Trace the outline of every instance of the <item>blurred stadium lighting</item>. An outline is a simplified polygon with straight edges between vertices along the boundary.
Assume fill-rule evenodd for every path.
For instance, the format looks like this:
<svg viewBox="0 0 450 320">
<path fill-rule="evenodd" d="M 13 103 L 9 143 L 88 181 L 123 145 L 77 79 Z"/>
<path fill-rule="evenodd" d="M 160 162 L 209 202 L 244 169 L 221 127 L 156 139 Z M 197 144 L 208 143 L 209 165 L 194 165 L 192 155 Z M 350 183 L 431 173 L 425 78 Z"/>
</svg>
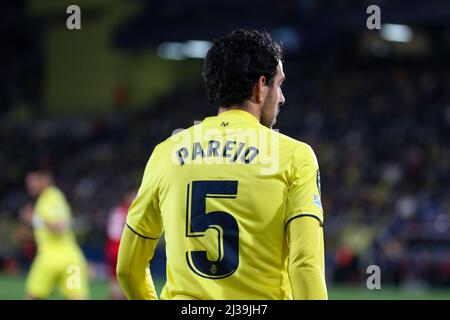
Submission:
<svg viewBox="0 0 450 320">
<path fill-rule="evenodd" d="M 193 40 L 189 40 L 183 43 L 179 42 L 165 42 L 161 44 L 158 48 L 158 54 L 161 58 L 165 59 L 174 60 L 181 60 L 187 58 L 193 58 L 204 59 L 209 49 L 212 45 L 212 43 L 208 41 Z"/>
<path fill-rule="evenodd" d="M 182 48 L 183 44 L 182 43 L 174 42 L 163 42 L 158 48 L 158 54 L 161 58 L 165 59 L 174 60 L 182 60 L 184 57 L 182 53 Z"/>
<path fill-rule="evenodd" d="M 282 42 L 283 43 L 284 49 L 291 50 L 296 50 L 300 47 L 301 43 L 301 39 L 299 34 L 296 31 L 296 30 L 290 27 L 280 27 L 278 28 L 277 28 L 272 31 L 273 37 L 277 40 Z"/>
<path fill-rule="evenodd" d="M 212 43 L 208 41 L 191 40 L 186 42 L 185 42 L 182 48 L 183 53 L 185 57 L 192 58 L 198 58 L 202 59 L 205 58 L 208 51 L 211 47 Z"/>
<path fill-rule="evenodd" d="M 387 41 L 398 42 L 409 42 L 412 40 L 413 36 L 413 32 L 411 28 L 409 26 L 396 24 L 383 24 L 381 27 L 380 34 L 381 38 Z"/>
</svg>

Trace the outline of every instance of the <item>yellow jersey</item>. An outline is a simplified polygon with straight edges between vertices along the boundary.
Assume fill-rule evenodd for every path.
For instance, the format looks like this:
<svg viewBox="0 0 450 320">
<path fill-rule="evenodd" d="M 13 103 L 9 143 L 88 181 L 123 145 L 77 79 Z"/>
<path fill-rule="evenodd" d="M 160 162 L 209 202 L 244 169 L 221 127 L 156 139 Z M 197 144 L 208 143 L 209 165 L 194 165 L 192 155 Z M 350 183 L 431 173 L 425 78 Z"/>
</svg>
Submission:
<svg viewBox="0 0 450 320">
<path fill-rule="evenodd" d="M 37 199 L 32 220 L 36 244 L 37 244 L 38 254 L 51 254 L 57 256 L 59 255 L 64 256 L 71 252 L 70 249 L 78 249 L 78 247 L 73 233 L 70 227 L 61 233 L 55 233 L 50 230 L 46 224 L 51 223 L 63 222 L 70 225 L 71 219 L 71 209 L 63 193 L 55 186 L 51 186 L 42 191 Z"/>
<path fill-rule="evenodd" d="M 157 239 L 165 232 L 167 263 L 167 281 L 161 293 L 161 299 L 292 299 L 292 292 L 288 275 L 288 245 L 286 239 L 286 227 L 293 219 L 303 216 L 311 216 L 323 224 L 323 213 L 320 196 L 320 175 L 316 157 L 310 146 L 265 127 L 251 114 L 242 110 L 229 110 L 215 116 L 205 118 L 202 122 L 175 134 L 156 146 L 147 164 L 138 194 L 128 212 L 127 227 L 143 238 Z"/>
</svg>

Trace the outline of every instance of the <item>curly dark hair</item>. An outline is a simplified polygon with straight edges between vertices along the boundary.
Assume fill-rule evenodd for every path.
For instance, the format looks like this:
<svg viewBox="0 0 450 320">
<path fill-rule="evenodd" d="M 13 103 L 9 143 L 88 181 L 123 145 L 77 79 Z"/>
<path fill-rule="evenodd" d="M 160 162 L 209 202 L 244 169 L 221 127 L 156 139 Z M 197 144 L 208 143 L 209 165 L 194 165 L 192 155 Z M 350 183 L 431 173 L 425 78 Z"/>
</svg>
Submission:
<svg viewBox="0 0 450 320">
<path fill-rule="evenodd" d="M 202 73 L 209 103 L 215 106 L 229 107 L 234 104 L 239 104 L 251 97 L 253 88 L 260 76 L 265 76 L 270 87 L 273 83 L 273 79 L 279 62 L 282 58 L 282 44 L 273 40 L 269 33 L 252 30 L 236 30 L 228 35 L 214 40 L 213 45 L 207 54 L 203 67 Z"/>
</svg>

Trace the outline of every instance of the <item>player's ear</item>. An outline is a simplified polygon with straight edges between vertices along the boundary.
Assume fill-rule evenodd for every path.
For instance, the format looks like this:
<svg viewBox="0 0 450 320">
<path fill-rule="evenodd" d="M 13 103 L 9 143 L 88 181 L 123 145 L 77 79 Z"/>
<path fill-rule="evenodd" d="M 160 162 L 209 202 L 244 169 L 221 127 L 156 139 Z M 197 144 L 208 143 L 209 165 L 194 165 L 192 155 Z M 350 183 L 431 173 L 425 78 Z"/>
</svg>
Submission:
<svg viewBox="0 0 450 320">
<path fill-rule="evenodd" d="M 253 88 L 253 94 L 252 98 L 254 99 L 254 102 L 259 104 L 265 100 L 268 94 L 268 90 L 267 79 L 265 76 L 260 76 L 255 84 Z"/>
</svg>

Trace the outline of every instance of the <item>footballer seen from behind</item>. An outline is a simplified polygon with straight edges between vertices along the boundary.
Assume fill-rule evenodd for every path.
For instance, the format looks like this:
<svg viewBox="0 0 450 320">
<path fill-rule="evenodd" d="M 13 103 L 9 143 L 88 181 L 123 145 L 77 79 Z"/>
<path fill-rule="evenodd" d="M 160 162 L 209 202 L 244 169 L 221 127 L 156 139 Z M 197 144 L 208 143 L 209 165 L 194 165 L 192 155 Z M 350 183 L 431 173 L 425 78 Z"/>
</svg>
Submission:
<svg viewBox="0 0 450 320">
<path fill-rule="evenodd" d="M 204 61 L 203 76 L 209 102 L 218 108 L 218 115 L 205 118 L 202 122 L 175 134 L 155 147 L 146 166 L 139 191 L 129 210 L 120 245 L 117 270 L 118 279 L 128 299 L 158 299 L 149 267 L 158 240 L 165 231 L 167 263 L 167 281 L 161 293 L 160 299 L 327 299 L 324 260 L 323 213 L 320 195 L 320 178 L 318 162 L 311 146 L 272 130 L 278 114 L 285 101 L 281 87 L 285 77 L 282 60 L 282 47 L 265 32 L 238 30 L 215 40 Z"/>
<path fill-rule="evenodd" d="M 54 289 L 58 288 L 64 298 L 76 300 L 81 299 L 87 299 L 89 294 L 87 268 L 86 260 L 76 241 L 71 225 L 71 209 L 62 191 L 55 185 L 52 173 L 45 169 L 38 168 L 31 171 L 26 175 L 26 185 L 28 192 L 35 200 L 34 206 L 28 206 L 22 211 L 22 215 L 31 217 L 35 240 L 37 247 L 37 252 L 27 277 L 26 286 L 27 299 L 47 299 Z"/>
</svg>

